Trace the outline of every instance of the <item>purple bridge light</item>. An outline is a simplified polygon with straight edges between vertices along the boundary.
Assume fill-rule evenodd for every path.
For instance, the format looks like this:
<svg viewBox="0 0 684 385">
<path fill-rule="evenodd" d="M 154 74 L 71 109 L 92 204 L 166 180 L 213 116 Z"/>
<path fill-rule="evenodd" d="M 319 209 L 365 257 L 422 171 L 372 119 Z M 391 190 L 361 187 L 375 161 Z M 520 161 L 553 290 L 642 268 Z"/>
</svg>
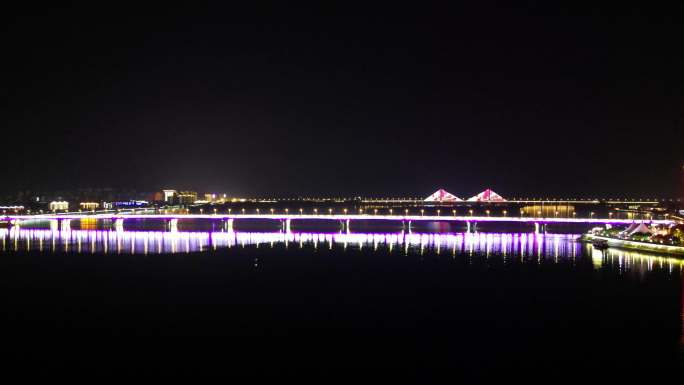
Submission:
<svg viewBox="0 0 684 385">
<path fill-rule="evenodd" d="M 564 218 L 542 217 L 488 216 L 411 215 L 385 215 L 363 214 L 143 214 L 108 213 L 104 214 L 70 213 L 67 214 L 14 215 L 7 215 L 0 218 L 11 221 L 40 220 L 102 219 L 116 220 L 133 219 L 156 219 L 169 220 L 192 219 L 219 220 L 241 220 L 260 219 L 286 221 L 297 220 L 323 220 L 344 221 L 371 220 L 400 221 L 434 221 L 471 222 L 501 222 L 524 223 L 539 223 L 543 224 L 554 223 L 579 224 L 621 224 L 625 225 L 637 222 L 642 222 L 667 225 L 675 223 L 672 219 L 626 219 L 604 218 Z"/>
</svg>

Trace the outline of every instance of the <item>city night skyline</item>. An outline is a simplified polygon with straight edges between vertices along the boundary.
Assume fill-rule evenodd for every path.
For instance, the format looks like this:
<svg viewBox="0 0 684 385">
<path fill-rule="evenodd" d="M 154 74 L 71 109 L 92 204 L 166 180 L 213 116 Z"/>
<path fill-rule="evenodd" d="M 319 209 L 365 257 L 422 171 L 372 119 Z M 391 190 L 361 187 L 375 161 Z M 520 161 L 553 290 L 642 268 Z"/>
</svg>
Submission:
<svg viewBox="0 0 684 385">
<path fill-rule="evenodd" d="M 0 364 L 6 378 L 95 381 L 119 377 L 204 383 L 204 377 L 229 383 L 260 383 L 496 384 L 574 382 L 676 384 L 684 372 L 684 26 L 684 2 L 456 1 L 442 2 L 320 2 L 314 5 L 291 2 L 106 2 L 3 5 L 0 140 L 0 336 L 5 354 Z"/>
<path fill-rule="evenodd" d="M 438 187 L 469 192 L 486 185 L 511 195 L 620 195 L 677 197 L 682 168 L 683 56 L 675 47 L 678 27 L 673 10 L 650 8 L 554 8 L 533 2 L 522 8 L 476 5 L 424 8 L 413 12 L 367 8 L 362 15 L 347 7 L 324 9 L 278 7 L 252 10 L 222 6 L 187 10 L 169 6 L 161 10 L 142 7 L 134 15 L 114 13 L 84 18 L 82 8 L 17 9 L 5 31 L 10 40 L 4 82 L 8 102 L 3 117 L 5 147 L 0 156 L 6 168 L 0 191 L 64 189 L 101 186 L 152 191 L 164 186 L 247 195 L 330 196 L 421 195 Z"/>
</svg>

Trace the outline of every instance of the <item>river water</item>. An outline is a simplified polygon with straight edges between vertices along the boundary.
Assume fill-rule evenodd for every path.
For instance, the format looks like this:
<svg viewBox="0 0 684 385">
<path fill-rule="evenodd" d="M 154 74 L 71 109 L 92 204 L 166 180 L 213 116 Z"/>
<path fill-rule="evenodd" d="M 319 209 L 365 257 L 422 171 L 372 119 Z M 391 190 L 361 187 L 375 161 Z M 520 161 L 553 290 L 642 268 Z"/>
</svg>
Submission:
<svg viewBox="0 0 684 385">
<path fill-rule="evenodd" d="M 123 372 L 129 374 L 219 373 L 274 378 L 303 375 L 315 376 L 323 381 L 340 376 L 370 373 L 386 380 L 393 376 L 414 383 L 439 382 L 443 379 L 544 378 L 592 375 L 608 378 L 674 378 L 682 368 L 682 277 L 683 259 L 612 249 L 600 251 L 578 241 L 579 234 L 424 232 L 365 232 L 361 227 L 352 232 L 282 232 L 268 228 L 246 231 L 206 230 L 112 229 L 97 225 L 92 228 L 0 228 L 0 276 L 4 346 L 16 352 L 14 364 L 30 362 L 52 371 Z"/>
</svg>

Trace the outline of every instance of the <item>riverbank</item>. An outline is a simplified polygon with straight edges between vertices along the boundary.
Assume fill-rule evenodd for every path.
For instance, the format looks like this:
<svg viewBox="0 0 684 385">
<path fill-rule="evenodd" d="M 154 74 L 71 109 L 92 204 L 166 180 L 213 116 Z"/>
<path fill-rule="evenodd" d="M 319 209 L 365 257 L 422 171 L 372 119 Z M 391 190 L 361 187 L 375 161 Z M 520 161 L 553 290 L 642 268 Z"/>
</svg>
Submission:
<svg viewBox="0 0 684 385">
<path fill-rule="evenodd" d="M 608 246 L 618 248 L 633 250 L 644 251 L 671 255 L 675 255 L 680 257 L 684 257 L 684 246 L 676 246 L 628 240 L 621 239 L 601 236 L 590 234 L 584 234 L 581 239 L 583 242 L 591 242 L 595 240 L 604 240 L 608 242 Z"/>
</svg>

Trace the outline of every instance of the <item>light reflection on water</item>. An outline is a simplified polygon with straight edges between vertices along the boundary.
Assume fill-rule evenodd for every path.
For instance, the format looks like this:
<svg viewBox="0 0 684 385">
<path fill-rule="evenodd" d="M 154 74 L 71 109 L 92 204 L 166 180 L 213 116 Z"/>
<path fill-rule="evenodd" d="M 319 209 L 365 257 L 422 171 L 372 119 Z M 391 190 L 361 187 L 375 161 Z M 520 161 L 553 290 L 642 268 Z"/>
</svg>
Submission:
<svg viewBox="0 0 684 385">
<path fill-rule="evenodd" d="M 46 229 L 27 229 L 14 227 L 10 229 L 0 229 L 0 246 L 3 251 L 25 251 L 130 254 L 153 254 L 197 252 L 236 247 L 306 247 L 336 249 L 369 249 L 408 254 L 419 253 L 458 255 L 494 255 L 509 259 L 541 262 L 567 260 L 589 255 L 595 268 L 599 269 L 605 265 L 611 265 L 622 271 L 648 271 L 664 269 L 671 273 L 682 271 L 684 260 L 676 258 L 615 249 L 601 251 L 578 241 L 579 234 L 491 233 L 323 233 L 297 232 L 244 232 L 238 231 L 216 232 L 184 231 L 145 231 Z"/>
</svg>

